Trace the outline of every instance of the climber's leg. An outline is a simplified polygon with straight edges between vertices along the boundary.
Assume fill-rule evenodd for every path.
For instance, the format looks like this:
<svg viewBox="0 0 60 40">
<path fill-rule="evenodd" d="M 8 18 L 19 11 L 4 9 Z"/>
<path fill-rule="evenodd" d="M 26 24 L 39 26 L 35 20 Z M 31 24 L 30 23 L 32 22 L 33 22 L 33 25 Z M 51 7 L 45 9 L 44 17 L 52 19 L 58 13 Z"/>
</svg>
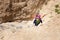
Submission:
<svg viewBox="0 0 60 40">
<path fill-rule="evenodd" d="M 41 24 L 42 23 L 42 19 L 40 19 Z"/>
</svg>

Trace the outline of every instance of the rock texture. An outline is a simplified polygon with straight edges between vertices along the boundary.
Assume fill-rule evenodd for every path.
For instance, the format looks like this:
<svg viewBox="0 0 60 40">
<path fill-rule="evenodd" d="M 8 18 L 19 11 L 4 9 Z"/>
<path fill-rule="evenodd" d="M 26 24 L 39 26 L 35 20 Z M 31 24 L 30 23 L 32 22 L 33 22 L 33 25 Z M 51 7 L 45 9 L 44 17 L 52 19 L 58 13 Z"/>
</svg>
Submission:
<svg viewBox="0 0 60 40">
<path fill-rule="evenodd" d="M 18 21 L 26 20 L 30 19 L 29 20 L 31 19 L 31 14 L 32 16 L 35 12 L 36 14 L 37 9 L 39 8 L 40 9 L 44 3 L 46 3 L 47 0 L 0 0 L 0 23 L 9 22 L 16 21 L 20 22 Z"/>
<path fill-rule="evenodd" d="M 39 26 L 35 26 L 33 23 L 33 20 L 27 21 L 23 21 L 19 23 L 20 22 L 10 22 L 12 23 L 9 22 L 0 24 L 0 40 L 60 40 L 60 14 L 57 14 L 55 11 L 55 6 L 56 4 L 60 4 L 60 0 L 53 0 L 49 1 L 47 5 L 43 5 L 42 10 L 40 10 L 40 13 L 44 14 L 48 14 L 42 18 L 43 22 L 44 23 L 37 25 Z M 4 13 L 4 15 L 5 15 L 5 14 Z M 2 15 L 1 14 L 1 16 L 2 16 Z"/>
</svg>

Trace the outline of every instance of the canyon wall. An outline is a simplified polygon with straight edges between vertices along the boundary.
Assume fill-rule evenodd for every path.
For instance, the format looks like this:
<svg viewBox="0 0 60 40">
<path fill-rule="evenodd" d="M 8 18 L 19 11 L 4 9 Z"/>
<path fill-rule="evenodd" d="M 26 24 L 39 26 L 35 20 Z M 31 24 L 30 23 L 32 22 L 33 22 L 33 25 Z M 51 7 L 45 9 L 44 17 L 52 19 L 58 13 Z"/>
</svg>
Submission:
<svg viewBox="0 0 60 40">
<path fill-rule="evenodd" d="M 37 10 L 42 8 L 43 4 L 44 4 L 49 0 L 0 0 L 0 23 L 11 22 L 15 21 L 20 22 L 24 20 L 30 20 L 32 18 L 31 15 L 35 14 Z"/>
</svg>

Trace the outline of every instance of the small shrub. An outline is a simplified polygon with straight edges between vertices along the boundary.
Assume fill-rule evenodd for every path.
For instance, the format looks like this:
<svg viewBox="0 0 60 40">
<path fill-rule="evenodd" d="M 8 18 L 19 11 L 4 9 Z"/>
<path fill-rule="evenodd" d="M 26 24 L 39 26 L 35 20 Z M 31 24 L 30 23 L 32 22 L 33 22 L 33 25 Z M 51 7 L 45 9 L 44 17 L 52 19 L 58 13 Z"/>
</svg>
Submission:
<svg viewBox="0 0 60 40">
<path fill-rule="evenodd" d="M 60 6 L 58 4 L 54 6 L 57 8 Z"/>
<path fill-rule="evenodd" d="M 55 12 L 58 14 L 60 14 L 60 9 L 58 4 L 56 5 L 55 6 Z"/>
<path fill-rule="evenodd" d="M 55 12 L 58 12 L 60 10 L 56 9 L 55 8 Z"/>
<path fill-rule="evenodd" d="M 60 10 L 59 10 L 57 14 L 60 14 Z"/>
</svg>

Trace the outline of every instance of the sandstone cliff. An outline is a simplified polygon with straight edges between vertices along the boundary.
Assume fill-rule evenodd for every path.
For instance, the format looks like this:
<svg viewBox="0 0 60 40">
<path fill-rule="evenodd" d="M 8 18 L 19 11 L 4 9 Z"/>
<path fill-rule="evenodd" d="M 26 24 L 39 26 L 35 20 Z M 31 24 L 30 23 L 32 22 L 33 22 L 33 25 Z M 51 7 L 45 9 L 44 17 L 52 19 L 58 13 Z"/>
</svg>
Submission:
<svg viewBox="0 0 60 40">
<path fill-rule="evenodd" d="M 44 4 L 49 0 L 0 0 L 0 23 L 8 22 L 17 21 L 19 22 L 23 20 L 30 20 L 31 18 L 31 14 L 32 16 L 35 12 L 36 13 L 37 10 L 42 8 L 43 4 Z"/>
</svg>

